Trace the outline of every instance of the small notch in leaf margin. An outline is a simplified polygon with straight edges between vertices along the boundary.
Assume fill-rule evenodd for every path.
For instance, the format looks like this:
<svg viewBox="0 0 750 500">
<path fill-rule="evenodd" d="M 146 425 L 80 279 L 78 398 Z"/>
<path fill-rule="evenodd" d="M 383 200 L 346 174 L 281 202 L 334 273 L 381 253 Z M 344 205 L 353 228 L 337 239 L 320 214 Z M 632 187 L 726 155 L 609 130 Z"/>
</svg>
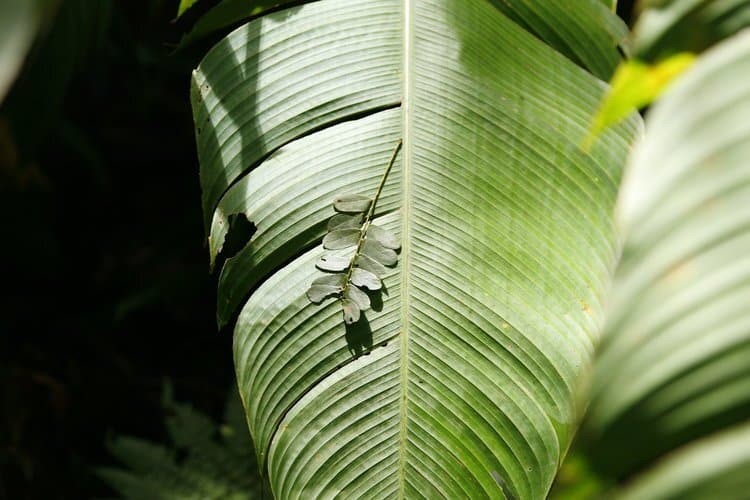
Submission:
<svg viewBox="0 0 750 500">
<path fill-rule="evenodd" d="M 220 268 L 222 262 L 233 257 L 245 248 L 257 231 L 257 227 L 254 222 L 249 220 L 244 212 L 229 214 L 226 220 L 226 222 L 228 228 L 216 259 L 211 264 L 211 272 L 218 266 Z"/>
</svg>

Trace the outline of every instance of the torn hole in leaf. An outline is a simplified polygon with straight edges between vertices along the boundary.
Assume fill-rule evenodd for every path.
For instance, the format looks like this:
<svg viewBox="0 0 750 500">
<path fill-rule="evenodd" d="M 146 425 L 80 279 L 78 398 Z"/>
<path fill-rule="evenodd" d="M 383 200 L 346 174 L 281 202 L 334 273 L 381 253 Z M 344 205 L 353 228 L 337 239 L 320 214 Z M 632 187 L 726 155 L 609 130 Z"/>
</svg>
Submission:
<svg viewBox="0 0 750 500">
<path fill-rule="evenodd" d="M 217 257 L 217 261 L 230 259 L 243 249 L 249 242 L 257 230 L 256 225 L 248 219 L 245 213 L 232 214 L 227 217 L 228 225 L 228 229 L 220 252 Z"/>
</svg>

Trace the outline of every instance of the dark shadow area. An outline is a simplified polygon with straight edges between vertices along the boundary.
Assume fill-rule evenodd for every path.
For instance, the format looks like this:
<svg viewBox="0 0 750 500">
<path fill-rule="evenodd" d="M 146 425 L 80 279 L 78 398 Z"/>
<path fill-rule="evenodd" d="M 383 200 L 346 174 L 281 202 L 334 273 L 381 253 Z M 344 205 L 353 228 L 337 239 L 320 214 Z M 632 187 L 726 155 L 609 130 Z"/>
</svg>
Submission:
<svg viewBox="0 0 750 500">
<path fill-rule="evenodd" d="M 372 311 L 373 310 L 380 313 L 383 309 L 383 295 L 388 296 L 387 290 L 383 282 L 381 290 L 375 291 L 369 291 L 368 294 L 370 298 Z"/>
<path fill-rule="evenodd" d="M 174 55 L 167 43 L 179 40 L 179 28 L 172 22 L 178 2 L 164 1 L 133 2 L 94 0 L 66 0 L 45 38 L 34 47 L 24 71 L 0 109 L 0 223 L 4 231 L 0 251 L 3 294 L 0 315 L 0 499 L 14 500 L 111 497 L 114 493 L 93 475 L 93 467 L 117 463 L 105 447 L 108 436 L 127 434 L 158 442 L 167 442 L 161 396 L 164 379 L 172 380 L 177 397 L 219 421 L 233 376 L 230 335 L 217 335 L 215 323 L 215 278 L 210 277 L 201 221 L 198 169 L 188 89 L 190 73 L 208 47 L 203 45 Z"/>
<path fill-rule="evenodd" d="M 620 18 L 623 19 L 628 26 L 632 27 L 633 22 L 635 14 L 634 10 L 635 2 L 637 0 L 619 0 L 617 3 L 617 13 Z"/>
<path fill-rule="evenodd" d="M 357 357 L 368 353 L 373 347 L 373 333 L 365 312 L 362 312 L 359 321 L 352 324 L 347 324 L 344 322 L 346 329 L 346 340 L 352 356 Z"/>
<path fill-rule="evenodd" d="M 650 411 L 664 394 L 656 390 L 650 397 L 643 400 L 609 424 L 601 435 L 594 436 L 580 435 L 580 444 L 590 458 L 591 469 L 602 477 L 608 477 L 615 481 L 626 481 L 651 467 L 671 451 L 695 441 L 712 435 L 722 430 L 745 422 L 750 411 L 750 402 L 739 399 L 736 403 L 727 405 L 718 412 L 712 412 L 711 418 L 697 419 L 676 426 L 671 419 L 675 413 L 687 413 L 685 407 L 695 403 L 695 399 L 686 399 L 660 413 Z M 710 390 L 718 392 L 725 390 L 733 384 L 734 379 L 729 378 L 717 381 Z M 612 455 L 612 449 L 628 449 L 627 455 Z M 661 389 L 665 392 L 671 387 L 665 386 Z M 691 370 L 700 369 L 701 365 L 691 368 Z M 707 362 L 716 363 L 715 359 Z"/>
<path fill-rule="evenodd" d="M 250 240 L 257 229 L 254 223 L 248 220 L 244 213 L 234 214 L 228 216 L 229 230 L 226 236 L 220 257 L 227 259 L 232 257 L 245 247 Z"/>
</svg>

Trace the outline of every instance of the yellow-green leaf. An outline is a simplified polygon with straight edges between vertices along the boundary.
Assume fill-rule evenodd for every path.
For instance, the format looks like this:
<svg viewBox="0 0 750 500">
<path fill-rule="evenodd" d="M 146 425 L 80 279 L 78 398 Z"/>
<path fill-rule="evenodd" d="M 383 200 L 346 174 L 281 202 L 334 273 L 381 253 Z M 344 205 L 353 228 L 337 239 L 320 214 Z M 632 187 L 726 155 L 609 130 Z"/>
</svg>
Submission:
<svg viewBox="0 0 750 500">
<path fill-rule="evenodd" d="M 199 0 L 181 0 L 178 7 L 178 11 L 177 16 L 178 18 L 183 15 L 186 11 L 194 5 Z"/>
<path fill-rule="evenodd" d="M 665 59 L 655 64 L 651 65 L 638 60 L 631 60 L 621 63 L 612 79 L 610 90 L 606 93 L 593 122 L 585 141 L 586 150 L 604 129 L 619 122 L 636 110 L 646 106 L 659 97 L 674 79 L 691 66 L 696 58 L 692 53 L 680 53 Z"/>
</svg>

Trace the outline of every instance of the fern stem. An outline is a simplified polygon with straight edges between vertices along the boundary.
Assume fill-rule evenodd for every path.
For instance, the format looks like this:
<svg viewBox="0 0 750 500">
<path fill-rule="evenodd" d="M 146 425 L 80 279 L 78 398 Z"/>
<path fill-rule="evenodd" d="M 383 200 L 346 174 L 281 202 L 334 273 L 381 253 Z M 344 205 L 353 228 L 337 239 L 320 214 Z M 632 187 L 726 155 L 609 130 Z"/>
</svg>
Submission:
<svg viewBox="0 0 750 500">
<path fill-rule="evenodd" d="M 381 194 L 390 171 L 395 162 L 397 156 L 402 146 L 403 141 L 400 138 L 395 147 L 385 172 L 382 177 L 375 196 L 366 216 L 365 221 L 366 224 L 370 222 L 371 219 L 374 214 L 374 210 L 377 203 Z"/>
<path fill-rule="evenodd" d="M 375 208 L 383 189 L 388 176 L 394 164 L 403 143 L 403 139 L 399 139 L 394 149 L 387 167 L 380 181 L 378 188 L 366 215 L 360 230 L 360 235 L 356 249 L 348 268 L 343 288 L 341 294 L 343 294 L 348 289 L 351 275 L 355 266 L 363 245 L 366 239 L 367 231 L 374 213 Z"/>
</svg>

